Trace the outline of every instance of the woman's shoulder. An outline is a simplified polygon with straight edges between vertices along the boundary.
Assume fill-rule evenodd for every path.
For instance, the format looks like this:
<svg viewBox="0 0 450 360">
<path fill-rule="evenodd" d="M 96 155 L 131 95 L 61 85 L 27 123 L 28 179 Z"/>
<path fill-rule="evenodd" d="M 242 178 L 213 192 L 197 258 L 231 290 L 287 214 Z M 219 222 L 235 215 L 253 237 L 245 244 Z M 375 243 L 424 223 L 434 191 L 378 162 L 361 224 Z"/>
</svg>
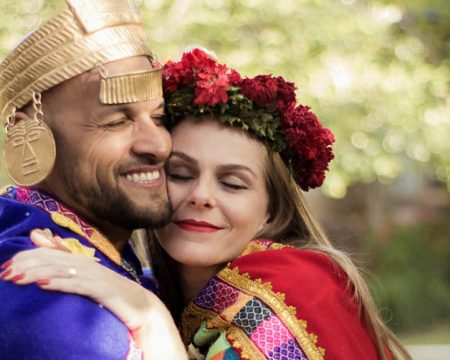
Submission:
<svg viewBox="0 0 450 360">
<path fill-rule="evenodd" d="M 312 359 L 323 359 L 323 350 L 317 346 L 313 335 L 309 333 L 306 322 L 297 317 L 297 307 L 286 301 L 286 294 L 282 293 L 277 283 L 278 279 L 272 276 L 282 272 L 273 267 L 270 271 L 264 272 L 261 268 L 271 268 L 270 264 L 259 262 L 265 258 L 265 254 L 275 254 L 276 258 L 284 257 L 294 249 L 266 242 L 252 244 L 252 249 L 248 248 L 238 259 L 221 270 L 206 286 L 187 309 L 184 315 L 184 331 L 186 340 L 192 338 L 192 329 L 200 329 L 194 338 L 194 344 L 198 346 L 205 345 L 197 340 L 216 327 L 224 330 L 222 342 L 227 344 L 239 354 L 239 358 L 248 359 L 263 359 L 276 358 L 281 354 L 286 353 L 286 358 Z"/>
<path fill-rule="evenodd" d="M 303 249 L 277 243 L 266 244 L 265 250 L 254 251 L 245 253 L 227 266 L 218 276 L 229 282 L 242 283 L 242 291 L 251 286 L 255 281 L 271 291 L 263 294 L 264 298 L 281 295 L 285 303 L 297 309 L 302 309 L 302 312 L 316 311 L 323 312 L 322 307 L 333 308 L 343 305 L 352 313 L 358 312 L 357 304 L 353 296 L 353 289 L 346 274 L 337 263 L 333 260 L 326 253 L 314 250 Z M 244 286 L 243 278 L 250 280 Z"/>
<path fill-rule="evenodd" d="M 317 251 L 295 248 L 291 246 L 273 242 L 257 240 L 250 245 L 251 250 L 246 249 L 243 254 L 231 263 L 228 267 L 242 274 L 248 274 L 249 278 L 259 279 L 263 282 L 269 281 L 276 286 L 284 284 L 288 286 L 302 286 L 310 289 L 323 288 L 327 285 L 336 284 L 334 285 L 347 287 L 347 277 L 338 264 L 331 259 L 326 253 Z"/>
<path fill-rule="evenodd" d="M 239 354 L 239 358 L 254 359 L 266 359 L 276 358 L 281 354 L 287 354 L 286 358 L 313 359 L 323 359 L 324 354 L 331 359 L 344 359 L 355 358 L 376 359 L 377 355 L 374 345 L 359 315 L 359 309 L 354 299 L 345 274 L 326 254 L 309 250 L 303 250 L 266 241 L 259 241 L 251 243 L 239 258 L 228 265 L 209 281 L 185 312 L 182 325 L 185 341 L 192 339 L 196 330 L 200 328 L 194 338 L 194 344 L 198 346 L 206 345 L 200 340 L 211 335 L 214 329 L 222 334 L 218 339 Z"/>
<path fill-rule="evenodd" d="M 232 284 L 245 293 L 257 298 L 269 307 L 273 314 L 281 320 L 295 337 L 306 354 L 308 359 L 321 358 L 324 350 L 328 358 L 338 359 L 349 358 L 356 354 L 365 354 L 367 359 L 377 359 L 375 346 L 360 315 L 360 308 L 354 297 L 353 288 L 347 275 L 335 261 L 326 253 L 312 250 L 299 249 L 289 246 L 273 243 L 266 244 L 266 248 L 244 254 L 231 263 L 217 276 L 228 284 Z"/>
</svg>

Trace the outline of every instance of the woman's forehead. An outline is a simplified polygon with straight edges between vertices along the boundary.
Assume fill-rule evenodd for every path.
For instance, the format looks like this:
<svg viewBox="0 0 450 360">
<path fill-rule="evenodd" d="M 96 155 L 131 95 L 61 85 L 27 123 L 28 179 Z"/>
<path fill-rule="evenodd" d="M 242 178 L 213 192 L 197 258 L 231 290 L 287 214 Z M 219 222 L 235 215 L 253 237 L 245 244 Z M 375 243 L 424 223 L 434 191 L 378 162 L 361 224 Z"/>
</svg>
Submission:
<svg viewBox="0 0 450 360">
<path fill-rule="evenodd" d="M 183 152 L 199 161 L 206 161 L 218 163 L 237 163 L 259 167 L 263 166 L 267 153 L 263 144 L 247 135 L 243 130 L 236 128 L 231 128 L 214 119 L 204 119 L 200 120 L 185 120 L 175 127 L 172 132 L 173 140 L 173 150 Z"/>
</svg>

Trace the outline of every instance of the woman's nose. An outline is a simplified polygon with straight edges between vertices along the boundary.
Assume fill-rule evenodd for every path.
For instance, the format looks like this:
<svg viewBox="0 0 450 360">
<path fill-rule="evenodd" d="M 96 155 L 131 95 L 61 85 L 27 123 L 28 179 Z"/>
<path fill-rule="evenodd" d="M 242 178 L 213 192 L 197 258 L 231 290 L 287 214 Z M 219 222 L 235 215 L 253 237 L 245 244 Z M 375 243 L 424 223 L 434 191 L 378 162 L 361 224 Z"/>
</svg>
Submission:
<svg viewBox="0 0 450 360">
<path fill-rule="evenodd" d="M 210 181 L 201 179 L 194 185 L 194 187 L 191 192 L 189 199 L 189 205 L 194 207 L 207 209 L 215 207 L 217 203 L 215 196 L 215 191 Z"/>
</svg>

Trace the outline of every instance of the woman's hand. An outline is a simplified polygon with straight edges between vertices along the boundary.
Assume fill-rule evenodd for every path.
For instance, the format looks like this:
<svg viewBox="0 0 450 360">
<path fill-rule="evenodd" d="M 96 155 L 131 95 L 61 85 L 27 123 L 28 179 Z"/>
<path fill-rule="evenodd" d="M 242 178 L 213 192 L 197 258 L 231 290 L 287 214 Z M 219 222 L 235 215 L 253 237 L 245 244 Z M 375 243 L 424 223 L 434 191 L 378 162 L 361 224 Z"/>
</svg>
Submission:
<svg viewBox="0 0 450 360">
<path fill-rule="evenodd" d="M 95 258 L 82 255 L 68 253 L 63 239 L 51 236 L 41 230 L 34 230 L 31 235 L 32 241 L 41 248 L 20 252 L 2 266 L 3 271 L 0 277 L 6 281 L 12 281 L 19 285 L 35 283 L 43 289 L 83 295 L 92 299 L 105 307 L 117 316 L 130 330 L 137 343 L 144 352 L 144 358 L 186 359 L 186 352 L 179 336 L 177 329 L 169 312 L 159 298 L 136 283 L 97 263 Z"/>
</svg>

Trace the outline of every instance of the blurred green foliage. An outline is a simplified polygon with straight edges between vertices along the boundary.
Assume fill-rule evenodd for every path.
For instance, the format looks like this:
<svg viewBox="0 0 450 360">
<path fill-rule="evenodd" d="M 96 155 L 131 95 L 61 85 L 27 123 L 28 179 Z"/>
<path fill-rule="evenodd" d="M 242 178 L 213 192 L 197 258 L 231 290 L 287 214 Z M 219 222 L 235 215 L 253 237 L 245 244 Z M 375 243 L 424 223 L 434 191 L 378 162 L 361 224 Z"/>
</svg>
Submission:
<svg viewBox="0 0 450 360">
<path fill-rule="evenodd" d="M 406 331 L 419 333 L 430 329 L 433 325 L 449 323 L 450 319 L 450 261 L 450 243 L 448 239 L 449 230 L 435 227 L 397 227 L 383 242 L 373 239 L 367 242 L 372 260 L 371 269 L 377 274 L 377 281 L 373 283 L 374 293 L 380 309 L 391 327 L 398 331 Z M 383 309 L 389 309 L 384 314 Z"/>
<path fill-rule="evenodd" d="M 430 177 L 434 177 L 450 186 L 450 105 L 449 101 L 450 59 L 450 8 L 448 0 L 377 1 L 347 0 L 137 0 L 153 47 L 163 60 L 179 56 L 181 50 L 187 46 L 198 45 L 214 50 L 221 59 L 245 74 L 252 75 L 262 72 L 280 74 L 297 83 L 299 101 L 311 105 L 325 124 L 333 130 L 336 136 L 336 156 L 324 188 L 326 194 L 336 198 L 345 196 L 347 187 L 353 183 L 379 181 L 386 183 L 398 177 L 404 169 L 413 165 L 422 168 Z M 19 40 L 65 6 L 63 0 L 0 0 L 0 57 L 5 56 Z"/>
</svg>

